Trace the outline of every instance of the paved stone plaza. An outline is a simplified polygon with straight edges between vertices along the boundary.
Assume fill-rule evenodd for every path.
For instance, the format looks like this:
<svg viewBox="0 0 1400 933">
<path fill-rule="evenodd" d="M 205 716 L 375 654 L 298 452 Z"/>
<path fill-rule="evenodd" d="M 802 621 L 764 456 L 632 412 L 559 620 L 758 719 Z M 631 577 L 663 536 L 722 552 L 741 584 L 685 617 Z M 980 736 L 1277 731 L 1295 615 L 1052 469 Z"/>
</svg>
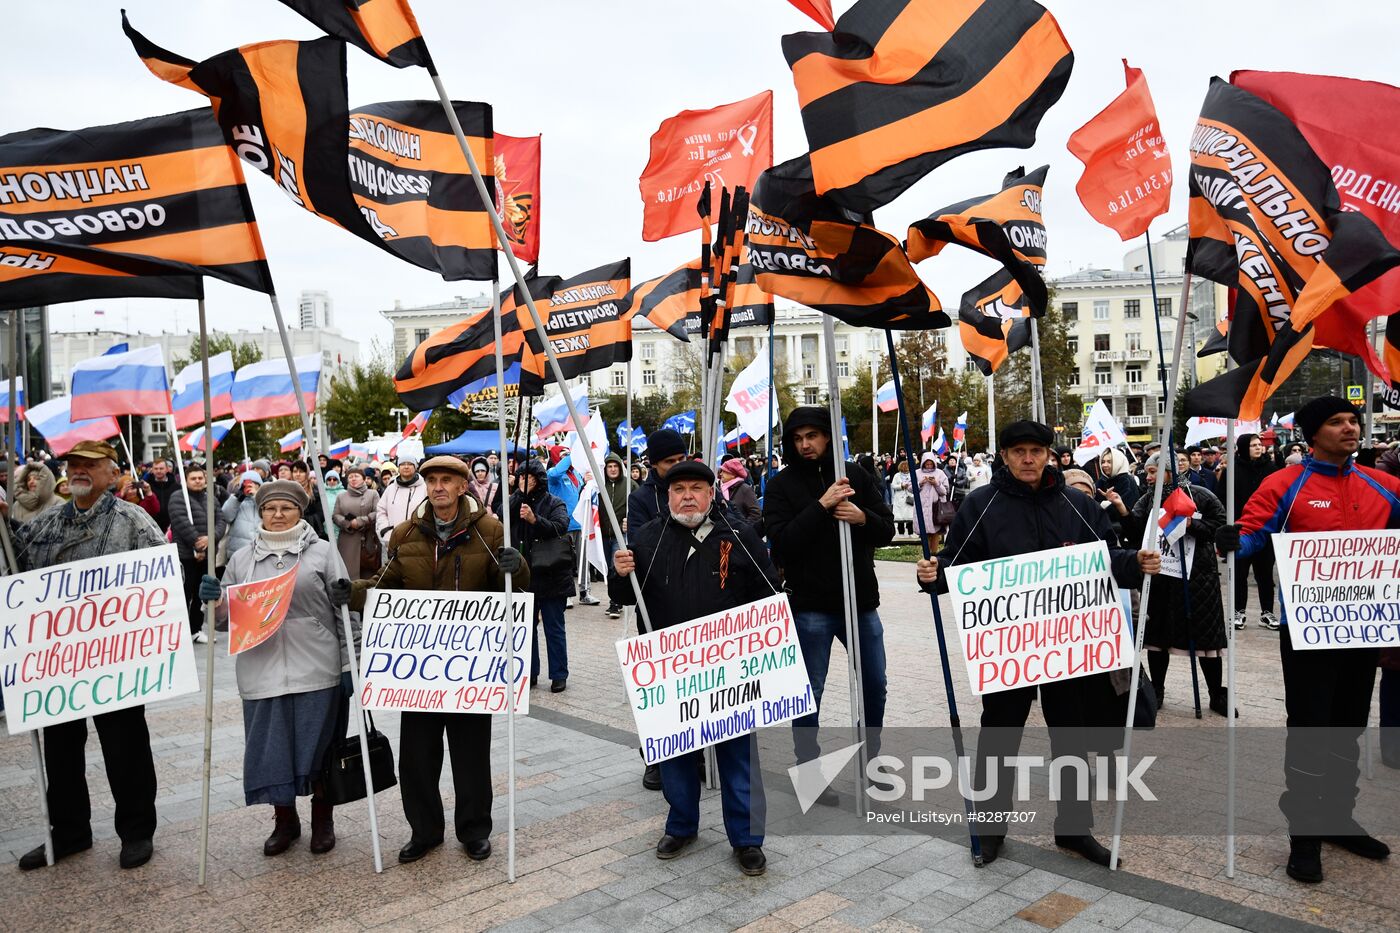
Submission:
<svg viewBox="0 0 1400 933">
<path fill-rule="evenodd" d="M 472 863 L 451 841 L 417 864 L 400 866 L 394 856 L 409 835 L 396 788 L 377 796 L 386 871 L 374 874 L 366 807 L 357 803 L 337 810 L 338 846 L 324 857 L 308 853 L 309 807 L 302 802 L 303 837 L 285 856 L 265 858 L 260 846 L 271 827 L 270 807 L 242 807 L 240 706 L 222 641 L 216 683 L 210 871 L 207 888 L 197 887 L 203 700 L 198 694 L 147 709 L 160 784 L 155 857 L 145 868 L 119 871 L 109 795 L 95 734 L 89 740 L 88 774 L 93 796 L 95 847 L 50 869 L 21 874 L 12 862 L 43 839 L 29 737 L 0 738 L 0 853 L 11 865 L 0 869 L 0 930 L 314 929 L 615 930 L 977 929 L 1282 930 L 1318 927 L 1360 931 L 1400 928 L 1400 888 L 1392 863 L 1370 863 L 1327 846 L 1325 883 L 1308 889 L 1285 878 L 1287 839 L 1280 833 L 1240 839 L 1234 879 L 1225 877 L 1222 838 L 1156 835 L 1127 816 L 1124 870 L 1113 873 L 1056 850 L 1048 837 L 1016 838 L 988 868 L 974 868 L 963 844 L 920 835 L 785 835 L 770 826 L 767 875 L 750 879 L 740 874 L 722 832 L 717 792 L 705 792 L 700 842 L 679 859 L 661 863 L 652 853 L 666 814 L 661 794 L 644 790 L 613 644 L 624 628 L 597 608 L 577 608 L 568 613 L 571 679 L 566 693 L 534 692 L 532 716 L 518 720 L 517 882 L 506 883 L 506 743 L 504 719 L 497 719 L 493 755 L 497 791 L 495 853 L 487 863 Z M 908 564 L 880 563 L 890 672 L 888 725 L 948 725 L 927 598 L 916 591 Z M 1241 725 L 1281 724 L 1283 713 L 1275 634 L 1251 624 L 1239 641 Z M 1210 715 L 1196 723 L 1189 709 L 1190 677 L 1184 662 L 1171 669 L 1164 723 L 1188 728 L 1223 729 L 1223 719 Z M 844 658 L 836 648 L 823 722 L 847 722 Z M 769 797 L 792 796 L 780 762 L 764 762 Z M 1240 782 L 1278 783 L 1281 764 L 1241 767 Z M 962 688 L 957 697 L 964 719 L 975 723 L 977 702 Z M 383 715 L 377 724 L 397 742 L 397 716 Z M 1202 771 L 1201 781 L 1223 781 L 1223 765 Z M 1107 843 L 1112 828 L 1099 823 L 1098 838 Z M 452 806 L 450 778 L 444 774 L 444 798 Z"/>
</svg>

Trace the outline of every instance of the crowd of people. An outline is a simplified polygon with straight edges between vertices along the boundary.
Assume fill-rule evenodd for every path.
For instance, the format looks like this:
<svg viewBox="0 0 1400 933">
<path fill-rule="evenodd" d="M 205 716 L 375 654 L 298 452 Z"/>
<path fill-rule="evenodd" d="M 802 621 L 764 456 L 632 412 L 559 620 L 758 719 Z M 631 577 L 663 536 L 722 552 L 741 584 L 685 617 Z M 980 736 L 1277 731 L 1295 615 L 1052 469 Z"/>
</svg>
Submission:
<svg viewBox="0 0 1400 933">
<path fill-rule="evenodd" d="M 790 602 L 815 709 L 793 722 L 793 757 L 798 764 L 821 756 L 818 721 L 834 642 L 846 643 L 840 527 L 849 529 L 864 730 L 870 758 L 879 753 L 886 706 L 887 664 L 876 558 L 898 535 L 921 536 L 934 556 L 917 563 L 917 584 L 934 593 L 946 584 L 939 568 L 1081 543 L 1105 542 L 1119 586 L 1135 591 L 1164 568 L 1163 554 L 1138 544 L 1153 521 L 1152 485 L 1183 493 L 1195 506 L 1174 562 L 1179 586 L 1165 576 L 1154 588 L 1146 621 L 1147 667 L 1159 707 L 1172 656 L 1192 655 L 1218 715 L 1230 710 L 1221 672 L 1229 625 L 1243 627 L 1252 571 L 1262 627 L 1278 630 L 1289 726 L 1331 726 L 1343 737 L 1323 751 L 1289 733 L 1283 808 L 1294 837 L 1287 873 L 1301 881 L 1320 881 L 1322 840 L 1374 859 L 1389 851 L 1353 822 L 1358 736 L 1365 723 L 1377 664 L 1382 665 L 1382 724 L 1396 724 L 1400 663 L 1372 648 L 1294 652 L 1273 585 L 1273 532 L 1400 527 L 1400 450 L 1361 446 L 1358 414 L 1344 401 L 1324 396 L 1296 413 L 1303 444 L 1283 445 L 1269 432 L 1240 436 L 1232 478 L 1219 448 L 1189 448 L 1173 457 L 1152 444 L 1109 450 L 1080 467 L 1044 424 L 1020 420 L 1002 428 L 995 453 L 862 456 L 840 468 L 827 409 L 798 406 L 784 419 L 779 463 L 728 455 L 711 469 L 674 430 L 652 432 L 643 461 L 607 456 L 596 488 L 620 523 L 603 522 L 608 617 L 642 600 L 652 627 L 670 626 L 782 592 Z M 152 462 L 125 472 L 112 445 L 88 441 L 56 460 L 38 459 L 22 467 L 6 508 L 25 570 L 172 541 L 178 548 L 194 640 L 217 639 L 229 586 L 297 570 L 290 610 L 278 634 L 234 659 L 244 713 L 244 801 L 274 808 L 265 854 L 284 853 L 302 833 L 296 798 L 311 796 L 311 851 L 335 847 L 333 804 L 324 793 L 327 750 L 348 734 L 350 677 L 341 612 L 358 613 L 371 587 L 459 591 L 500 590 L 511 573 L 516 589 L 534 593 L 532 688 L 543 669 L 554 693 L 569 686 L 567 609 L 593 603 L 575 507 L 593 476 L 558 445 L 508 455 L 504 489 L 498 454 L 360 463 L 255 460 L 242 464 Z M 444 841 L 445 815 L 438 787 L 446 750 L 456 787 L 455 836 L 474 861 L 491 856 L 491 720 L 484 715 L 402 713 L 398 762 L 404 809 L 412 832 L 399 861 L 419 860 Z M 1055 755 L 1089 756 L 1082 728 L 1123 726 L 1130 672 L 1116 671 L 984 695 L 976 784 L 1001 771 L 988 812 L 1010 811 L 1008 764 L 1035 699 L 1040 701 Z M 124 868 L 149 860 L 155 827 L 155 774 L 143 712 L 139 706 L 93 718 L 108 761 Z M 745 736 L 716 745 L 726 832 L 741 872 L 762 875 L 765 805 L 753 745 Z M 81 721 L 45 729 L 51 819 L 58 858 L 91 846 Z M 642 785 L 663 792 L 670 809 L 657 857 L 680 856 L 699 831 L 699 776 L 693 755 L 643 767 Z M 1106 865 L 1109 851 L 1094 839 L 1088 801 L 1060 800 L 1054 835 L 1058 845 Z M 1221 596 L 1221 554 L 1236 552 L 1236 616 L 1226 619 Z M 983 860 L 995 860 L 1005 843 L 1005 824 L 992 821 L 981 830 Z M 1357 508 L 1291 510 L 1302 489 Z M 1221 499 L 1232 481 L 1241 517 L 1230 524 Z M 45 864 L 41 846 L 20 859 L 25 870 Z M 1400 767 L 1400 750 L 1383 740 L 1383 760 Z M 213 632 L 203 625 L 208 604 L 217 605 Z M 206 495 L 216 491 L 211 538 Z M 837 802 L 829 787 L 818 802 Z"/>
</svg>

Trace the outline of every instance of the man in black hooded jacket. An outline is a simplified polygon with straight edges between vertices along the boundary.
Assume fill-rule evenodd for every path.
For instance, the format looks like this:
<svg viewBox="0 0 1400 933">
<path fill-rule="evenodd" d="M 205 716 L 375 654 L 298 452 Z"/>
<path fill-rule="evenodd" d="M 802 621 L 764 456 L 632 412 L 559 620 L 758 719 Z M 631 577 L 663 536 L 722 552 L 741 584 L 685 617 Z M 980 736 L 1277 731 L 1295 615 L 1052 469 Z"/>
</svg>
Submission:
<svg viewBox="0 0 1400 933">
<path fill-rule="evenodd" d="M 888 545 L 894 534 L 893 516 L 874 477 L 854 463 L 846 464 L 846 477 L 837 483 L 834 476 L 833 438 L 827 409 L 807 406 L 794 409 L 784 423 L 783 450 L 786 467 L 769 480 L 762 509 L 775 563 L 782 568 L 817 712 L 793 721 L 795 753 L 799 764 L 821 754 L 817 738 L 821 698 L 828 668 L 833 637 L 846 644 L 838 522 L 846 522 L 851 528 L 864 713 L 870 757 L 877 755 L 886 699 L 886 668 L 882 626 L 878 615 L 879 591 L 874 566 L 874 549 Z M 829 789 L 822 802 L 832 803 Z"/>
</svg>

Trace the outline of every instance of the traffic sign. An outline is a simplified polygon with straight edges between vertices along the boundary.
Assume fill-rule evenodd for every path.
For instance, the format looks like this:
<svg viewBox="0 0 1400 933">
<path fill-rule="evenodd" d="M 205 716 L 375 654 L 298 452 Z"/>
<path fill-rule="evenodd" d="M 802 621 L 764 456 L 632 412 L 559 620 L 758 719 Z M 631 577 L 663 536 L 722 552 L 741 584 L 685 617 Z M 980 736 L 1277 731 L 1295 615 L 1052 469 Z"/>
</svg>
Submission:
<svg viewBox="0 0 1400 933">
<path fill-rule="evenodd" d="M 1359 403 L 1364 401 L 1363 385 L 1348 385 L 1346 388 L 1346 397 L 1349 402 L 1355 402 Z"/>
</svg>

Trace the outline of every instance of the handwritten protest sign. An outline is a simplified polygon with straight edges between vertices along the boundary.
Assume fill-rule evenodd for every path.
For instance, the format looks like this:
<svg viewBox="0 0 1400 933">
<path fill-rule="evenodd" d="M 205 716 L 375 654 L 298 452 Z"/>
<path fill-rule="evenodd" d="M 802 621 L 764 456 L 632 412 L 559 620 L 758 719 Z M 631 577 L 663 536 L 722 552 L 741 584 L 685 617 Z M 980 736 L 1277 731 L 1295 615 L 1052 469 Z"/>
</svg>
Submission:
<svg viewBox="0 0 1400 933">
<path fill-rule="evenodd" d="M 181 572 L 175 545 L 167 545 L 92 558 L 5 577 L 0 582 L 5 610 L 0 622 L 0 673 L 10 735 L 198 691 L 199 683 L 190 643 Z"/>
<path fill-rule="evenodd" d="M 279 630 L 288 612 L 297 575 L 298 566 L 294 565 L 285 572 L 270 578 L 229 586 L 227 591 L 229 635 L 229 656 L 236 655 L 262 644 Z"/>
<path fill-rule="evenodd" d="M 371 589 L 366 597 L 361 654 L 361 704 L 366 709 L 489 714 L 506 712 L 513 696 L 516 713 L 528 714 L 533 594 L 512 593 L 510 609 L 514 627 L 506 616 L 505 595 L 499 592 L 453 592 Z"/>
<path fill-rule="evenodd" d="M 816 710 L 787 597 L 779 595 L 617 642 L 618 656 L 646 763 L 651 764 L 753 732 L 758 727 L 785 722 Z"/>
<path fill-rule="evenodd" d="M 1281 599 L 1292 645 L 1295 650 L 1328 649 L 1400 645 L 1400 530 L 1280 533 L 1272 536 L 1282 590 Z"/>
<path fill-rule="evenodd" d="M 1133 647 L 1120 593 L 1111 573 L 1108 549 L 1101 541 L 949 567 L 946 571 L 954 616 L 972 690 L 979 695 L 1067 679 L 1130 666 Z"/>
</svg>

